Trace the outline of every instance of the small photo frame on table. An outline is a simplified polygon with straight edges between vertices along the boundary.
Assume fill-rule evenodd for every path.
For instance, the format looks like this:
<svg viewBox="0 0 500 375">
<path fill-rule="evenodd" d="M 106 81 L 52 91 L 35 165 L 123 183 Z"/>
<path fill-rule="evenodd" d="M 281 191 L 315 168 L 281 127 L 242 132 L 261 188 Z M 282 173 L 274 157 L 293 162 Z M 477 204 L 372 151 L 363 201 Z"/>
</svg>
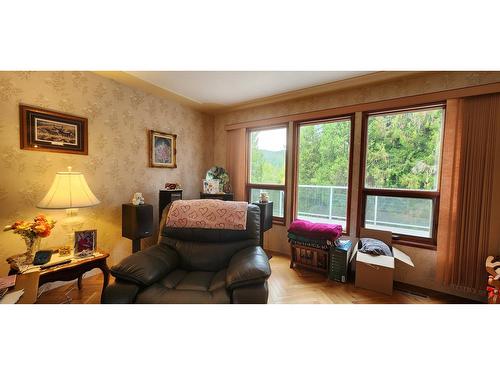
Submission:
<svg viewBox="0 0 500 375">
<path fill-rule="evenodd" d="M 177 135 L 160 132 L 159 131 L 149 130 L 149 149 L 150 167 L 163 168 L 176 168 L 176 141 Z"/>
<path fill-rule="evenodd" d="M 20 111 L 20 137 L 21 149 L 39 151 L 64 153 L 88 155 L 88 120 L 85 118 L 21 104 L 19 107 Z"/>
<path fill-rule="evenodd" d="M 209 179 L 211 180 L 204 179 L 203 182 L 203 193 L 208 194 L 218 194 L 220 191 L 220 180 L 218 179 Z"/>
<path fill-rule="evenodd" d="M 83 257 L 91 255 L 95 252 L 97 243 L 97 230 L 86 230 L 82 231 L 75 231 L 74 237 L 75 239 L 74 249 L 74 253 L 75 257 Z"/>
</svg>

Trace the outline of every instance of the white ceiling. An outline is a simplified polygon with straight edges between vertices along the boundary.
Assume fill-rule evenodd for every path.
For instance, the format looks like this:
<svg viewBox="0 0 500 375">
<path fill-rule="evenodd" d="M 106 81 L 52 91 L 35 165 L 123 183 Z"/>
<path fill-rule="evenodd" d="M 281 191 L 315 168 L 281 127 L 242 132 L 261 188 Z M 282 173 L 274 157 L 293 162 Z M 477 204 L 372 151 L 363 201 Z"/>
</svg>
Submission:
<svg viewBox="0 0 500 375">
<path fill-rule="evenodd" d="M 314 71 L 310 72 L 304 71 L 295 72 L 289 71 L 158 71 L 128 71 L 127 73 L 161 88 L 200 104 L 232 105 L 310 87 L 373 73 L 366 71 Z"/>
</svg>

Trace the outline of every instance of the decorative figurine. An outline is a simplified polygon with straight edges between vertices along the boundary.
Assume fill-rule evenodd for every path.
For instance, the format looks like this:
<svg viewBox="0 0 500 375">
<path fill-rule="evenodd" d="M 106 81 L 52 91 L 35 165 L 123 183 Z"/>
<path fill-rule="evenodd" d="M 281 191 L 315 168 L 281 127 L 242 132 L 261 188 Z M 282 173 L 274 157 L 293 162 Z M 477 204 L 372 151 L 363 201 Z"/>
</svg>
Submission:
<svg viewBox="0 0 500 375">
<path fill-rule="evenodd" d="M 268 203 L 269 201 L 269 196 L 267 192 L 261 192 L 260 194 L 259 203 Z"/>
<path fill-rule="evenodd" d="M 58 252 L 60 256 L 67 256 L 71 254 L 72 250 L 72 248 L 68 245 L 63 245 L 65 246 L 61 246 L 55 249 L 55 252 Z"/>
<path fill-rule="evenodd" d="M 500 257 L 488 256 L 486 262 L 486 269 L 489 274 L 487 290 L 488 296 L 488 303 L 493 304 L 500 304 Z"/>
<path fill-rule="evenodd" d="M 144 204 L 144 198 L 140 192 L 136 192 L 135 194 L 134 192 L 134 196 L 132 200 L 132 204 L 135 205 L 140 205 Z"/>
<path fill-rule="evenodd" d="M 169 182 L 165 183 L 165 189 L 168 190 L 173 190 L 180 189 L 180 184 L 176 183 L 167 183 Z"/>
</svg>

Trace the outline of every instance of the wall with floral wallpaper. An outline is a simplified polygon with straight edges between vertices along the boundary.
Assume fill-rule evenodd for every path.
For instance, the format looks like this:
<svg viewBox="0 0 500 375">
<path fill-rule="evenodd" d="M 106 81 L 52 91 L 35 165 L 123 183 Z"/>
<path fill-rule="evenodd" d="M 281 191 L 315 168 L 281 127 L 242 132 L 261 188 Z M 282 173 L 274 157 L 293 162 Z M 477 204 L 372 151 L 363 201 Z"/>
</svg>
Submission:
<svg viewBox="0 0 500 375">
<path fill-rule="evenodd" d="M 426 72 L 415 75 L 411 75 L 405 78 L 387 81 L 367 86 L 360 86 L 324 94 L 259 106 L 216 115 L 214 121 L 215 133 L 214 164 L 226 167 L 226 133 L 224 129 L 225 125 L 233 124 L 288 115 L 378 101 L 471 86 L 500 82 L 500 72 Z M 465 294 L 455 290 L 444 288 L 436 282 L 436 273 L 437 251 L 401 246 L 401 249 L 408 253 L 412 258 L 416 268 L 404 267 L 396 267 L 395 276 L 396 280 L 428 288 L 474 298 L 479 296 Z M 289 254 L 289 247 L 286 237 L 286 226 L 275 225 L 265 236 L 264 247 L 271 250 Z M 352 197 L 351 208 L 354 212 L 357 208 L 356 197 Z M 355 136 L 354 142 L 360 144 L 360 131 Z M 354 162 L 353 167 L 353 175 L 358 175 L 357 166 Z M 353 188 L 357 189 L 357 180 L 353 179 Z"/>
<path fill-rule="evenodd" d="M 0 225 L 7 225 L 18 219 L 30 219 L 38 213 L 45 213 L 58 219 L 64 217 L 64 211 L 38 210 L 35 206 L 48 190 L 56 172 L 66 170 L 66 166 L 72 166 L 74 171 L 82 171 L 91 189 L 102 203 L 92 208 L 81 209 L 80 214 L 85 220 L 84 229 L 97 229 L 98 246 L 112 253 L 108 264 L 114 264 L 131 252 L 131 241 L 121 237 L 121 204 L 129 202 L 134 192 L 142 192 L 147 203 L 153 204 L 156 224 L 158 191 L 167 182 L 179 182 L 184 189 L 184 197 L 197 198 L 204 173 L 213 163 L 213 118 L 168 99 L 157 97 L 90 72 L 0 72 Z M 88 118 L 88 156 L 21 150 L 19 143 L 19 103 L 31 105 L 68 113 Z M 148 168 L 148 143 L 147 128 L 177 134 L 177 169 Z M 11 232 L 0 232 L 0 275 L 5 275 L 8 269 L 5 258 L 24 251 L 24 242 Z M 51 236 L 42 240 L 41 247 L 59 245 L 64 242 L 63 229 L 56 225 Z M 156 241 L 156 235 L 143 242 L 143 246 Z"/>
</svg>

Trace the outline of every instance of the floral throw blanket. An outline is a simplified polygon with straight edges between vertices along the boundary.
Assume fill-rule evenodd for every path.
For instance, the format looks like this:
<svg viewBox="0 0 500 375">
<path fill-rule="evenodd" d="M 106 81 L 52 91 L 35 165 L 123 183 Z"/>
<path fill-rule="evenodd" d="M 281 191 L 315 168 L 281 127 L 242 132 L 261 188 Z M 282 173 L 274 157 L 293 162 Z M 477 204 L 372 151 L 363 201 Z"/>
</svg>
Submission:
<svg viewBox="0 0 500 375">
<path fill-rule="evenodd" d="M 194 228 L 217 229 L 240 230 L 246 230 L 247 211 L 248 203 L 244 202 L 225 201 L 213 199 L 199 199 L 197 200 L 177 200 L 173 202 L 168 212 L 165 225 L 168 227 L 179 228 Z"/>
</svg>

